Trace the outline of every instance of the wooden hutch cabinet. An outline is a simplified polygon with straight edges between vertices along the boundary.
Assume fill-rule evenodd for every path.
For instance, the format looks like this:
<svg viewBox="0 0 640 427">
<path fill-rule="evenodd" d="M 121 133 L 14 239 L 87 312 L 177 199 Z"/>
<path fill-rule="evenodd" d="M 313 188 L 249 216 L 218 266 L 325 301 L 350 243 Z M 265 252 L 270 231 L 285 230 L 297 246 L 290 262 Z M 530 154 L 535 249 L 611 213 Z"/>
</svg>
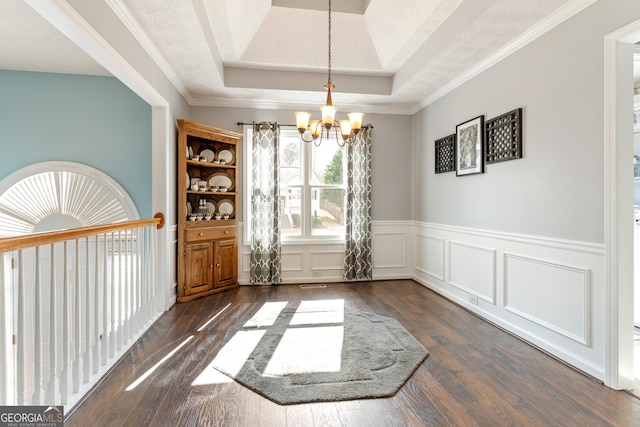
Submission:
<svg viewBox="0 0 640 427">
<path fill-rule="evenodd" d="M 178 290 L 177 302 L 185 302 L 203 296 L 237 287 L 237 219 L 236 215 L 237 195 L 237 144 L 242 134 L 185 120 L 178 120 L 178 189 L 177 193 L 178 207 L 178 253 L 177 260 Z"/>
</svg>

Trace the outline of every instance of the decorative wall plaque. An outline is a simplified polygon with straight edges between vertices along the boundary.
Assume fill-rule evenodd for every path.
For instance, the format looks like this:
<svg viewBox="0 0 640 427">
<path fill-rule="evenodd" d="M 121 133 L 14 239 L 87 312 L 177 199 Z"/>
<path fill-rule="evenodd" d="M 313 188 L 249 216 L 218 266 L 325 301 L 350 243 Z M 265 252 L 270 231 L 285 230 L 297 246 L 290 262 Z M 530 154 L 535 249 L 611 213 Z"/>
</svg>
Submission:
<svg viewBox="0 0 640 427">
<path fill-rule="evenodd" d="M 435 141 L 435 172 L 436 174 L 455 171 L 455 133 Z"/>
<path fill-rule="evenodd" d="M 486 121 L 485 126 L 485 163 L 487 164 L 500 162 L 522 158 L 522 109 L 518 108 L 510 112 Z"/>
</svg>

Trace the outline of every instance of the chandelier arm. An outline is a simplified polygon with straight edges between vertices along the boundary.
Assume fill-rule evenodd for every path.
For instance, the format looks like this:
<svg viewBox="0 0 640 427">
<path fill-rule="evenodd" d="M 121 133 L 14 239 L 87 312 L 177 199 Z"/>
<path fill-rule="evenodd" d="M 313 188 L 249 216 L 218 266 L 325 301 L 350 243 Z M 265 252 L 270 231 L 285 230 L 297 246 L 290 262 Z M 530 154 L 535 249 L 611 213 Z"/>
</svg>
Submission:
<svg viewBox="0 0 640 427">
<path fill-rule="evenodd" d="M 326 139 L 330 139 L 330 133 L 332 126 L 334 129 L 336 142 L 341 148 L 347 143 L 354 142 L 360 129 L 362 120 L 363 113 L 348 113 L 351 130 L 347 137 L 342 136 L 342 127 L 339 122 L 335 120 L 335 114 L 337 109 L 332 105 L 331 92 L 335 87 L 332 83 L 331 77 L 332 67 L 331 32 L 332 28 L 331 11 L 332 1 L 328 0 L 328 45 L 327 84 L 324 86 L 327 91 L 327 97 L 325 106 L 321 108 L 322 112 L 322 120 L 318 121 L 312 119 L 311 132 L 311 139 L 304 138 L 304 134 L 309 123 L 310 114 L 303 112 L 296 113 L 297 125 L 300 135 L 301 140 L 309 143 L 313 141 L 315 146 L 319 146 L 324 138 L 324 134 L 326 130 Z M 338 135 L 338 128 L 340 128 L 340 135 Z"/>
<path fill-rule="evenodd" d="M 304 133 L 300 133 L 300 138 L 303 142 L 308 143 L 312 142 L 314 140 L 312 136 L 311 139 L 307 139 L 304 137 Z"/>
</svg>

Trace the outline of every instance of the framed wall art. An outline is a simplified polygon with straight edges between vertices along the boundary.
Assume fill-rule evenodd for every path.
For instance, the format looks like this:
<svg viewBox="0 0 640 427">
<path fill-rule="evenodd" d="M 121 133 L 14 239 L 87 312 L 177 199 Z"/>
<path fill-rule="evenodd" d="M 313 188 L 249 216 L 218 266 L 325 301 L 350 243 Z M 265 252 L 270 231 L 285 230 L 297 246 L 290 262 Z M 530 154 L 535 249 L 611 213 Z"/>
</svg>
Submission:
<svg viewBox="0 0 640 427">
<path fill-rule="evenodd" d="M 484 127 L 484 116 L 480 116 L 456 126 L 456 139 L 455 146 L 456 162 L 455 164 L 456 176 L 460 176 L 483 173 L 483 163 Z"/>
<path fill-rule="evenodd" d="M 485 124 L 485 164 L 495 163 L 522 158 L 522 109 L 519 108 L 502 115 L 486 121 Z"/>
<path fill-rule="evenodd" d="M 455 169 L 455 133 L 435 141 L 435 172 L 436 174 L 448 172 L 453 172 Z"/>
</svg>

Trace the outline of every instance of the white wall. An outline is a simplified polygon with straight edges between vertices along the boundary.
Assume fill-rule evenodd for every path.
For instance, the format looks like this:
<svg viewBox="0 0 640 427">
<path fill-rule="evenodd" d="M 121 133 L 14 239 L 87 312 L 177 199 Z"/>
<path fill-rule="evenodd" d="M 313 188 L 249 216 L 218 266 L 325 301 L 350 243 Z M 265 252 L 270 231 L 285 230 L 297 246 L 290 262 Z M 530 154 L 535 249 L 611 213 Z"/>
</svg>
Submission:
<svg viewBox="0 0 640 427">
<path fill-rule="evenodd" d="M 633 0 L 600 0 L 421 111 L 414 116 L 414 165 L 415 275 L 418 280 L 600 379 L 605 378 L 606 336 L 606 291 L 604 283 L 604 36 L 640 18 L 640 2 Z M 484 174 L 456 178 L 455 173 L 434 175 L 434 140 L 455 132 L 456 125 L 481 114 L 488 119 L 519 107 L 523 109 L 523 159 L 488 165 Z"/>
</svg>

